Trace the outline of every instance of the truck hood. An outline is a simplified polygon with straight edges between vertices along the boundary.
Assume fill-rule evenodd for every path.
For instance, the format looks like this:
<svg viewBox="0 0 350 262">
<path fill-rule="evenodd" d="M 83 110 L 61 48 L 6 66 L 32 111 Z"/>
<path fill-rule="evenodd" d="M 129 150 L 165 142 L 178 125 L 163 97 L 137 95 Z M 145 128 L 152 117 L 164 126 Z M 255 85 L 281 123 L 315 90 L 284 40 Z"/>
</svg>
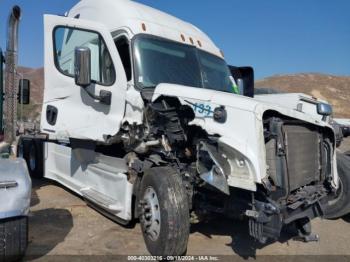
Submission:
<svg viewBox="0 0 350 262">
<path fill-rule="evenodd" d="M 229 107 L 236 110 L 254 113 L 257 118 L 261 120 L 264 113 L 269 110 L 276 111 L 283 115 L 314 124 L 320 126 L 330 126 L 327 122 L 321 121 L 318 115 L 307 114 L 303 112 L 300 112 L 288 106 L 282 106 L 278 101 L 274 102 L 272 99 L 265 101 L 261 99 L 256 99 L 230 93 L 207 89 L 190 87 L 186 86 L 171 84 L 159 84 L 156 88 L 152 100 L 154 101 L 161 96 L 168 96 L 177 97 L 181 100 L 183 104 L 187 104 L 196 108 L 196 117 L 200 117 L 200 113 L 204 107 L 205 113 L 208 109 L 213 111 L 216 107 L 221 106 Z"/>
<path fill-rule="evenodd" d="M 222 148 L 232 148 L 232 155 L 239 154 L 248 163 L 249 169 L 249 176 L 243 177 L 233 177 L 229 185 L 254 191 L 256 190 L 256 183 L 262 183 L 263 179 L 267 176 L 266 153 L 263 124 L 263 116 L 266 111 L 274 111 L 286 116 L 316 125 L 332 129 L 327 122 L 316 119 L 316 115 L 309 114 L 298 111 L 290 107 L 284 107 L 275 103 L 246 97 L 229 93 L 206 89 L 170 84 L 161 84 L 156 87 L 151 101 L 155 101 L 162 96 L 175 97 L 179 99 L 181 104 L 191 106 L 195 114 L 195 119 L 188 124 L 198 126 L 204 129 L 208 134 L 219 136 L 218 142 L 221 144 Z M 227 114 L 226 121 L 223 123 L 216 122 L 213 117 L 215 109 L 224 105 Z"/>
</svg>

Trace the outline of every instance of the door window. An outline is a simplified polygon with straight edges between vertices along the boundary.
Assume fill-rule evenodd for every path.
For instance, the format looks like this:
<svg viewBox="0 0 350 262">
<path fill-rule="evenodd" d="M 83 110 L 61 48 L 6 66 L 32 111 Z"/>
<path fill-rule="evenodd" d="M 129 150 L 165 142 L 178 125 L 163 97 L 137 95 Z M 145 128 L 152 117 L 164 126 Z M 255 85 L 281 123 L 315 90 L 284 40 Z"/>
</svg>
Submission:
<svg viewBox="0 0 350 262">
<path fill-rule="evenodd" d="M 74 77 L 74 63 L 75 47 L 88 47 L 91 51 L 91 78 L 94 83 L 110 86 L 114 83 L 116 78 L 114 66 L 108 50 L 101 36 L 96 32 L 83 30 L 81 29 L 66 27 L 57 27 L 54 31 L 54 41 L 55 63 L 59 71 L 68 76 Z"/>
</svg>

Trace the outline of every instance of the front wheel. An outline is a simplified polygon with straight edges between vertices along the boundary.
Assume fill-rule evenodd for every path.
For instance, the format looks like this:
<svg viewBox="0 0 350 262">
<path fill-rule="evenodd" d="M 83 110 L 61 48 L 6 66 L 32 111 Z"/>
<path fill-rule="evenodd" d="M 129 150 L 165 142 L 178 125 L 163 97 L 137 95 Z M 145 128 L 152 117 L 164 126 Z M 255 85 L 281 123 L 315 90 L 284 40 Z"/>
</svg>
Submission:
<svg viewBox="0 0 350 262">
<path fill-rule="evenodd" d="M 186 253 L 190 226 L 188 200 L 180 175 L 174 169 L 167 167 L 157 167 L 146 170 L 141 183 L 139 199 L 139 216 L 144 238 L 148 251 L 153 255 L 160 256 L 175 255 L 183 255 Z"/>
</svg>

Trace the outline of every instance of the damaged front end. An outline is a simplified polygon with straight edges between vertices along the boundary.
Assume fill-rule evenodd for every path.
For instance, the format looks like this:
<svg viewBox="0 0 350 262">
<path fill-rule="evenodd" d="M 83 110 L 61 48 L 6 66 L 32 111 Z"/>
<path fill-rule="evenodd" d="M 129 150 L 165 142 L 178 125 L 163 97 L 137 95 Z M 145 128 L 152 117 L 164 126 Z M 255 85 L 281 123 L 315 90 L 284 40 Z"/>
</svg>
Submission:
<svg viewBox="0 0 350 262">
<path fill-rule="evenodd" d="M 182 176 L 188 197 L 192 221 L 199 221 L 213 214 L 222 215 L 232 218 L 243 218 L 249 220 L 249 231 L 251 236 L 263 243 L 269 238 L 278 239 L 284 226 L 292 223 L 296 225 L 303 240 L 316 240 L 309 228 L 310 220 L 316 217 L 323 217 L 323 205 L 336 191 L 338 184 L 336 163 L 334 130 L 327 122 L 316 119 L 312 116 L 291 109 L 264 103 L 255 100 L 208 90 L 202 90 L 176 85 L 160 84 L 153 95 L 148 120 L 153 137 L 165 137 L 169 145 L 158 148 L 162 155 L 162 159 L 177 169 Z M 221 110 L 220 118 L 214 113 Z M 179 98 L 179 92 L 187 95 Z"/>
<path fill-rule="evenodd" d="M 283 225 L 295 223 L 303 240 L 308 241 L 317 240 L 317 237 L 312 235 L 310 230 L 305 230 L 305 226 L 309 224 L 310 220 L 316 217 L 323 217 L 323 211 L 322 205 L 327 196 L 334 193 L 334 187 L 332 186 L 334 165 L 334 136 L 332 132 L 326 128 L 313 125 L 304 122 L 291 119 L 285 119 L 277 117 L 269 117 L 264 120 L 264 132 L 266 152 L 267 176 L 264 180 L 265 188 L 252 195 L 252 208 L 245 213 L 249 218 L 250 234 L 261 242 L 265 242 L 267 238 L 277 239 L 280 235 Z"/>
<path fill-rule="evenodd" d="M 308 241 L 317 240 L 308 228 L 311 219 L 324 216 L 322 205 L 327 196 L 334 193 L 333 181 L 334 159 L 334 136 L 332 131 L 326 127 L 320 127 L 298 120 L 280 117 L 266 117 L 263 124 L 266 154 L 266 161 L 267 175 L 262 180 L 262 184 L 255 183 L 255 170 L 249 159 L 236 150 L 223 143 L 219 138 L 214 141 L 202 141 L 198 144 L 197 155 L 197 171 L 205 182 L 228 196 L 223 201 L 243 201 L 237 199 L 237 195 L 250 195 L 244 204 L 225 204 L 222 211 L 229 214 L 240 212 L 249 219 L 249 234 L 264 244 L 268 238 L 279 239 L 283 225 L 295 223 L 303 240 Z"/>
</svg>

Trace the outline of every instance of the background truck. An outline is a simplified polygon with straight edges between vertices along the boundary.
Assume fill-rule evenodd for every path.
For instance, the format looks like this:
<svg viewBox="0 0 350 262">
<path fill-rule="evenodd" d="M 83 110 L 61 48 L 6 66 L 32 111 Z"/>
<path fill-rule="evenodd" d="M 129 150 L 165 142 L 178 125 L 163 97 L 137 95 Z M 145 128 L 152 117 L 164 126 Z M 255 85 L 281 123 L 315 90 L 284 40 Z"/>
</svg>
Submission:
<svg viewBox="0 0 350 262">
<path fill-rule="evenodd" d="M 3 95 L 0 98 L 0 200 L 0 261 L 17 261 L 24 256 L 28 241 L 28 215 L 30 206 L 31 192 L 31 180 L 28 172 L 26 163 L 23 158 L 15 158 L 12 153 L 12 146 L 15 130 L 14 122 L 17 118 L 13 115 L 12 106 L 17 104 L 17 89 L 16 72 L 17 56 L 18 28 L 21 11 L 19 7 L 15 6 L 11 11 L 8 22 L 8 37 L 6 55 L 6 60 L 0 47 L 0 94 L 3 94 L 5 98 L 5 111 L 3 111 Z M 5 89 L 3 87 L 4 81 L 4 74 L 3 65 L 6 64 Z M 5 121 L 5 133 L 3 127 L 3 120 Z M 23 104 L 24 100 L 21 99 L 18 101 Z M 20 97 L 25 94 L 19 92 Z M 3 142 L 4 138 L 8 142 Z M 3 118 L 3 112 L 6 118 Z"/>
<path fill-rule="evenodd" d="M 200 221 L 211 214 L 249 219 L 249 234 L 263 243 L 269 238 L 277 239 L 284 225 L 295 223 L 305 241 L 318 239 L 310 232 L 310 219 L 323 215 L 329 201 L 335 198 L 339 183 L 336 161 L 336 142 L 334 130 L 328 120 L 332 110 L 328 104 L 303 96 L 296 98 L 302 105 L 296 108 L 280 105 L 264 97 L 254 98 L 254 78 L 252 68 L 239 68 L 235 71 L 227 65 L 221 52 L 206 34 L 194 26 L 162 12 L 135 2 L 126 0 L 106 0 L 102 2 L 82 0 L 64 16 L 45 15 L 45 87 L 41 123 L 41 133 L 35 136 L 21 136 L 19 145 L 27 162 L 31 175 L 55 180 L 81 196 L 96 209 L 120 223 L 127 224 L 139 218 L 147 249 L 154 255 L 180 255 L 186 252 L 191 222 Z"/>
</svg>

